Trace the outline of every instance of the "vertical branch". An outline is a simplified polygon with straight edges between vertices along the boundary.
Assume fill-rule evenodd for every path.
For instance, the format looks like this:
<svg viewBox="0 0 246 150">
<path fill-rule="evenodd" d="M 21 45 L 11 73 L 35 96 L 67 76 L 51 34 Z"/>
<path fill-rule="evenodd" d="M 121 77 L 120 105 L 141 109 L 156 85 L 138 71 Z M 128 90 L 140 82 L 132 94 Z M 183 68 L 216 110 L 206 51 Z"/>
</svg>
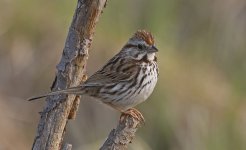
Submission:
<svg viewBox="0 0 246 150">
<path fill-rule="evenodd" d="M 60 89 L 64 89 L 68 87 L 80 85 L 83 80 L 86 77 L 85 72 L 86 62 L 88 58 L 88 50 L 92 42 L 92 38 L 96 23 L 105 5 L 107 0 L 78 0 L 77 7 L 74 14 L 73 19 L 71 24 L 63 51 L 61 60 L 57 66 L 57 70 L 56 77 L 51 88 L 53 90 Z M 62 149 L 62 141 L 65 134 L 65 129 L 67 122 L 69 118 L 74 118 L 79 104 L 79 101 L 77 97 L 72 95 L 68 96 L 62 95 L 55 96 L 49 97 L 48 96 L 46 105 L 41 113 L 41 118 L 38 125 L 37 134 L 34 140 L 32 149 L 37 150 L 55 150 Z M 66 144 L 65 149 L 71 149 L 71 145 Z"/>
</svg>

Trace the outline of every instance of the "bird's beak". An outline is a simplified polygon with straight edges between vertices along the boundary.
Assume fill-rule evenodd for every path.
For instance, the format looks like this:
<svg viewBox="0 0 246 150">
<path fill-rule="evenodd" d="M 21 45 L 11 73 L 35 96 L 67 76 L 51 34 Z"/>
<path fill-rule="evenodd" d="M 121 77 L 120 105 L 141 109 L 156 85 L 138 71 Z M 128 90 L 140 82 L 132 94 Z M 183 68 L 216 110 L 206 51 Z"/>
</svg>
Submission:
<svg viewBox="0 0 246 150">
<path fill-rule="evenodd" d="M 154 45 L 150 47 L 152 48 L 149 49 L 149 52 L 158 52 L 158 50 Z"/>
</svg>

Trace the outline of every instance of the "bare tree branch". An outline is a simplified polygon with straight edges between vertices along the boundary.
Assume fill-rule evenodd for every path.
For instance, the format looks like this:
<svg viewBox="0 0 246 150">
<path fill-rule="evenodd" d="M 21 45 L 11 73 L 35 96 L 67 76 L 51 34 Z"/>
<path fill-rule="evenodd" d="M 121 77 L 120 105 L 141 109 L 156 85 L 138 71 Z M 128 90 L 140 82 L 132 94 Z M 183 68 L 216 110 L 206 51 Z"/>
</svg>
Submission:
<svg viewBox="0 0 246 150">
<path fill-rule="evenodd" d="M 118 125 L 117 128 L 112 130 L 109 135 L 107 139 L 103 145 L 100 149 L 101 150 L 126 150 L 129 143 L 131 143 L 132 140 L 135 135 L 135 133 L 140 126 L 141 122 L 133 117 L 128 115 L 129 116 L 126 116 L 120 120 Z"/>
<path fill-rule="evenodd" d="M 57 66 L 57 70 L 56 77 L 51 88 L 53 90 L 60 89 L 64 89 L 68 87 L 75 86 L 79 85 L 86 78 L 85 71 L 86 63 L 88 56 L 88 50 L 92 42 L 92 38 L 96 23 L 105 5 L 107 0 L 78 0 L 77 7 L 75 11 L 74 15 L 68 34 L 65 45 L 60 62 Z M 69 118 L 75 118 L 76 112 L 78 108 L 79 102 L 78 97 L 72 96 L 58 95 L 60 96 L 52 96 L 47 98 L 47 103 L 44 109 L 41 113 L 41 118 L 38 127 L 37 134 L 34 141 L 32 149 L 37 150 L 55 150 L 62 149 L 62 141 L 65 133 L 65 129 L 67 122 Z"/>
</svg>

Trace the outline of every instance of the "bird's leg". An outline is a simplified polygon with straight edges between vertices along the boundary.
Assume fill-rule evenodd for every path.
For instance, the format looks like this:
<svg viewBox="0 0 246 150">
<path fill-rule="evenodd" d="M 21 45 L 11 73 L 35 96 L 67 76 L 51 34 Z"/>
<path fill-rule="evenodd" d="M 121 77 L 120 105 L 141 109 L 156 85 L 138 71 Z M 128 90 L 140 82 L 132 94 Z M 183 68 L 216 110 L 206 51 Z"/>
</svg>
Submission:
<svg viewBox="0 0 246 150">
<path fill-rule="evenodd" d="M 138 110 L 134 108 L 131 108 L 123 112 L 122 113 L 120 117 L 120 121 L 123 121 L 124 118 L 129 115 L 130 116 L 131 116 L 139 121 L 144 124 L 145 122 L 145 120 L 143 116 Z"/>
</svg>

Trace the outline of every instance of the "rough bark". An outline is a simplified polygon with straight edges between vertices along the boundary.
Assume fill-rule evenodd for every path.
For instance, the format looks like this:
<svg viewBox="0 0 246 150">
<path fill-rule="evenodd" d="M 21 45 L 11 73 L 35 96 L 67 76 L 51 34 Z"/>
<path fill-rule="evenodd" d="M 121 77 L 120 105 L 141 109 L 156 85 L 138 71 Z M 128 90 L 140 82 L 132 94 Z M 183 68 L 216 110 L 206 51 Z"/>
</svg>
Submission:
<svg viewBox="0 0 246 150">
<path fill-rule="evenodd" d="M 57 66 L 57 70 L 56 77 L 50 90 L 63 89 L 68 87 L 80 85 L 86 77 L 85 73 L 86 61 L 88 57 L 88 50 L 91 44 L 95 25 L 105 5 L 107 0 L 78 0 L 77 6 L 74 15 L 68 34 L 65 45 L 60 62 Z M 67 122 L 69 118 L 75 118 L 76 113 L 79 103 L 79 98 L 75 96 L 71 95 L 68 96 L 64 95 L 59 95 L 55 96 L 49 97 L 48 96 L 46 105 L 41 113 L 41 118 L 38 125 L 37 134 L 34 140 L 32 149 L 37 150 L 56 150 L 64 148 L 62 145 L 62 141 L 65 133 L 65 129 Z M 66 144 L 64 149 L 71 149 L 71 145 Z"/>
<path fill-rule="evenodd" d="M 120 120 L 118 125 L 117 128 L 112 130 L 109 135 L 107 139 L 103 145 L 100 149 L 101 150 L 126 150 L 129 143 L 131 143 L 132 140 L 135 135 L 135 133 L 140 126 L 141 122 L 131 116 L 126 116 Z"/>
</svg>

